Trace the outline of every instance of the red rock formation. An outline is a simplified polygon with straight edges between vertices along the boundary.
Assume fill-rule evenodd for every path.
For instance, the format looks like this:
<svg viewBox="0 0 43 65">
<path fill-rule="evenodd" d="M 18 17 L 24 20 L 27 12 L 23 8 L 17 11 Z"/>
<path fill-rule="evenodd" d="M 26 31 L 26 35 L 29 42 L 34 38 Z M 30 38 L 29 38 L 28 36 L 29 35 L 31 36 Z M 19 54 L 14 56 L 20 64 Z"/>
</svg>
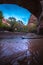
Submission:
<svg viewBox="0 0 43 65">
<path fill-rule="evenodd" d="M 3 18 L 2 21 L 2 23 L 7 25 L 10 26 L 10 25 L 7 21 L 7 20 Z"/>
<path fill-rule="evenodd" d="M 31 15 L 30 19 L 28 23 L 28 24 L 31 23 L 37 23 L 37 17 L 36 17 L 33 15 Z"/>
</svg>

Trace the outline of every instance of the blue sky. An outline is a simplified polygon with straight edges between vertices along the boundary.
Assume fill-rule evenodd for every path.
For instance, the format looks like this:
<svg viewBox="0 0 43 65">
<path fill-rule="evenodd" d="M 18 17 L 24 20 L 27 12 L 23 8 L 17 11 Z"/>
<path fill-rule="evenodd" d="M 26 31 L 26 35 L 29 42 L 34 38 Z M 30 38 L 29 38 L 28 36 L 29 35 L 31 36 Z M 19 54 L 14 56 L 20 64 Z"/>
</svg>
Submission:
<svg viewBox="0 0 43 65">
<path fill-rule="evenodd" d="M 5 18 L 11 17 L 15 17 L 18 21 L 19 20 L 23 21 L 24 24 L 27 24 L 29 19 L 30 19 L 31 13 L 26 9 L 19 6 L 15 4 L 0 4 L 0 11 L 2 11 Z"/>
</svg>

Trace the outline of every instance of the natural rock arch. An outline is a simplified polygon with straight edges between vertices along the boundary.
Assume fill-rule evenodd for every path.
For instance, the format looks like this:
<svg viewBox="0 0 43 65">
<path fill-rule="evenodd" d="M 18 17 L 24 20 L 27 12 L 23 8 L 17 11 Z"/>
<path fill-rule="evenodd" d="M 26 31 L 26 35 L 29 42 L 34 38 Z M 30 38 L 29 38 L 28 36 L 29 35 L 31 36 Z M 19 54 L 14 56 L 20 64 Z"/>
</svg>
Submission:
<svg viewBox="0 0 43 65">
<path fill-rule="evenodd" d="M 4 3 L 5 5 L 5 3 L 9 4 L 7 3 L 12 4 L 16 4 L 29 10 L 30 10 L 31 13 L 32 11 L 32 15 L 33 14 L 37 17 L 39 18 L 40 15 L 42 10 L 40 2 L 40 0 L 1 0 L 0 3 Z"/>
</svg>

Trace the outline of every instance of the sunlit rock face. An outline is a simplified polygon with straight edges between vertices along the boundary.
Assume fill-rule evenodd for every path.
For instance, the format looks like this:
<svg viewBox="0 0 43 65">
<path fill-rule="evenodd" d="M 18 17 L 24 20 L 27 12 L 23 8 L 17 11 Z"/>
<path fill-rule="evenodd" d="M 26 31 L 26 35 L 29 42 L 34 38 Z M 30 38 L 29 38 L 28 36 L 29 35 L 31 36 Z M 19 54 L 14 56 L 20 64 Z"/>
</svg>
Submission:
<svg viewBox="0 0 43 65">
<path fill-rule="evenodd" d="M 2 20 L 2 24 L 4 24 L 10 26 L 10 25 L 7 21 L 7 20 L 3 18 Z"/>
<path fill-rule="evenodd" d="M 31 15 L 30 20 L 29 19 L 28 24 L 31 23 L 36 23 L 37 21 L 37 17 L 33 15 Z"/>
<path fill-rule="evenodd" d="M 37 17 L 36 17 L 33 15 L 31 15 L 29 22 L 28 20 L 28 25 L 29 27 L 35 25 L 33 24 L 37 25 L 38 24 L 38 20 Z"/>
<path fill-rule="evenodd" d="M 38 21 L 37 17 L 36 17 L 32 14 L 29 21 L 28 22 L 28 26 L 29 32 L 33 32 L 32 31 L 34 32 L 35 31 L 36 33 L 37 29 Z"/>
</svg>

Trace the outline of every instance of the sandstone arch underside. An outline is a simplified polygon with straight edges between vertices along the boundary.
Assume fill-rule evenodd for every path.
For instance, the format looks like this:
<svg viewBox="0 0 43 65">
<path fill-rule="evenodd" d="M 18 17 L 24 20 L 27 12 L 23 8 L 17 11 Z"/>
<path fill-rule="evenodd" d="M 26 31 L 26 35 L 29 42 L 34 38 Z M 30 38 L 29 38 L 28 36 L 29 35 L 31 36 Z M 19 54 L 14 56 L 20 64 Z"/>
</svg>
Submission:
<svg viewBox="0 0 43 65">
<path fill-rule="evenodd" d="M 0 0 L 0 4 L 16 4 L 27 9 L 33 14 L 37 17 L 39 18 L 40 14 L 41 14 L 42 8 L 40 2 L 40 0 Z"/>
</svg>

